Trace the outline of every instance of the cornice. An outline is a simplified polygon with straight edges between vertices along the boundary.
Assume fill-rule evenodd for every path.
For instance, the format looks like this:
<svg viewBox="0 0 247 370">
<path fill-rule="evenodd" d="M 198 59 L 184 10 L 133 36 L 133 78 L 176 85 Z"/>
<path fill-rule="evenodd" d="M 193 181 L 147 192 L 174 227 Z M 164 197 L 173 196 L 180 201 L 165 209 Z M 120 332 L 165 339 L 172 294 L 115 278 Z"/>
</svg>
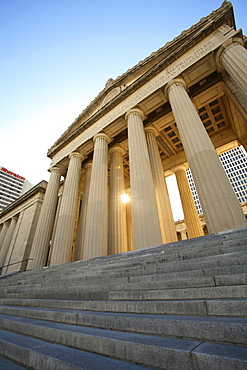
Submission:
<svg viewBox="0 0 247 370">
<path fill-rule="evenodd" d="M 36 194 L 40 192 L 41 192 L 45 193 L 47 186 L 47 182 L 44 180 L 43 180 L 35 186 L 30 189 L 30 190 L 26 192 L 11 204 L 4 208 L 0 214 L 0 218 L 10 212 L 15 208 L 22 204 L 23 203 Z"/>
<path fill-rule="evenodd" d="M 214 11 L 208 16 L 203 18 L 197 23 L 186 30 L 152 54 L 127 71 L 122 75 L 116 78 L 110 86 L 101 91 L 98 95 L 60 137 L 48 151 L 47 155 L 50 159 L 72 140 L 82 132 L 95 123 L 99 119 L 130 95 L 137 89 L 145 84 L 149 80 L 163 70 L 193 47 L 203 40 L 203 38 L 211 33 L 224 24 L 235 27 L 232 3 L 224 1 L 221 7 Z M 156 58 L 157 62 L 138 78 L 110 101 L 88 118 L 89 112 L 99 107 L 100 103 L 100 99 L 104 99 L 109 92 L 113 89 L 121 86 L 128 77 L 145 66 L 152 63 Z M 84 117 L 85 121 L 80 123 Z"/>
</svg>

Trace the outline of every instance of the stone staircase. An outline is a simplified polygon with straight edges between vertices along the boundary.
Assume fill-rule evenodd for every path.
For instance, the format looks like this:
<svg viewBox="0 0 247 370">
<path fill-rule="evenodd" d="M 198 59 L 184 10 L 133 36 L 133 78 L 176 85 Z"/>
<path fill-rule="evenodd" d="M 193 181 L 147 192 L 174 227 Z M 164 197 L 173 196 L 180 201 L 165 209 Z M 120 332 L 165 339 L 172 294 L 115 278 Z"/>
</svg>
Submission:
<svg viewBox="0 0 247 370">
<path fill-rule="evenodd" d="M 247 334 L 246 265 L 247 227 L 207 236 L 126 253 L 6 275 L 0 278 L 0 355 L 15 362 L 27 369 L 50 370 L 84 369 L 89 370 L 155 369 L 188 370 L 232 370 L 247 369 Z"/>
</svg>

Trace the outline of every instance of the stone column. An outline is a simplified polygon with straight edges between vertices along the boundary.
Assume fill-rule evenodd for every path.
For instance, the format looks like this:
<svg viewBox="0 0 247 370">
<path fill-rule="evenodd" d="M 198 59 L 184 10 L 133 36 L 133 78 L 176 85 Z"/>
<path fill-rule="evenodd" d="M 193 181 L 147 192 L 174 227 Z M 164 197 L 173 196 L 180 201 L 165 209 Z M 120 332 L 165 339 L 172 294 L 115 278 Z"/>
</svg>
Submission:
<svg viewBox="0 0 247 370">
<path fill-rule="evenodd" d="M 10 222 L 10 224 L 7 231 L 4 239 L 2 245 L 0 252 L 0 267 L 3 266 L 8 252 L 8 249 L 10 245 L 14 232 L 16 225 L 18 217 L 13 217 Z"/>
<path fill-rule="evenodd" d="M 79 222 L 78 227 L 77 246 L 76 247 L 76 260 L 83 260 L 84 242 L 85 232 L 86 220 L 88 205 L 88 200 L 90 185 L 91 176 L 92 168 L 92 162 L 85 164 L 85 166 L 86 172 L 83 192 L 81 206 Z"/>
<path fill-rule="evenodd" d="M 133 246 L 133 237 L 132 220 L 132 211 L 131 202 L 127 202 L 129 203 L 126 203 L 126 217 L 127 235 L 127 239 L 128 251 L 132 251 L 134 249 Z M 128 189 L 128 194 L 130 198 L 130 192 Z"/>
<path fill-rule="evenodd" d="M 110 188 L 109 211 L 109 229 L 108 254 L 112 254 L 121 253 L 127 251 L 127 237 L 126 214 L 126 204 L 123 203 L 121 196 L 125 193 L 124 180 L 123 160 L 122 158 L 124 151 L 120 146 L 116 146 L 109 150 L 110 158 Z"/>
<path fill-rule="evenodd" d="M 9 223 L 10 222 L 4 222 L 1 230 L 0 237 L 0 250 L 1 252 L 2 245 L 8 229 Z"/>
<path fill-rule="evenodd" d="M 86 218 L 86 226 L 84 244 L 84 249 L 83 260 L 107 255 L 108 246 L 107 244 L 108 222 L 108 144 L 110 139 L 105 133 L 100 133 L 94 136 L 95 145 L 94 150 L 92 169 L 91 179 L 89 193 L 87 217 Z"/>
<path fill-rule="evenodd" d="M 129 162 L 130 166 L 130 179 L 131 191 L 132 213 L 133 232 L 134 250 L 138 249 L 162 244 L 162 239 L 155 193 L 149 156 L 146 139 L 143 126 L 144 115 L 140 109 L 136 108 L 127 112 L 126 117 L 128 125 Z"/>
<path fill-rule="evenodd" d="M 45 266 L 47 261 L 50 239 L 51 241 L 52 232 L 54 225 L 58 199 L 58 193 L 62 171 L 59 167 L 54 167 L 50 169 L 51 173 L 49 181 L 44 198 L 34 238 L 30 256 L 33 260 L 28 261 L 28 269 L 33 268 L 39 268 Z"/>
<path fill-rule="evenodd" d="M 180 232 L 181 234 L 181 240 L 186 240 L 187 238 L 187 236 L 186 231 L 182 231 Z"/>
<path fill-rule="evenodd" d="M 185 89 L 185 82 L 181 79 L 176 79 L 167 84 L 166 89 L 166 93 L 169 99 L 176 122 L 188 161 L 190 166 L 197 190 L 203 210 L 208 229 L 210 233 L 247 226 L 245 217 L 222 165 L 211 141 L 194 106 Z"/>
<path fill-rule="evenodd" d="M 242 39 L 235 37 L 235 38 L 228 40 L 223 44 L 219 50 L 216 55 L 216 59 L 217 63 L 220 67 L 224 67 L 225 69 L 241 92 L 244 98 L 247 100 L 247 51 L 244 47 L 244 43 Z"/>
<path fill-rule="evenodd" d="M 84 157 L 78 152 L 74 152 L 69 155 L 69 163 L 68 170 L 64 185 L 61 201 L 61 204 L 54 239 L 53 245 L 50 265 L 55 265 L 70 262 L 71 256 L 71 251 L 73 242 L 75 221 L 76 213 L 76 208 L 78 200 L 78 194 L 80 177 L 81 169 L 81 163 Z"/>
<path fill-rule="evenodd" d="M 156 131 L 154 127 L 147 127 L 145 129 L 148 149 L 149 153 L 150 161 L 153 177 L 156 196 L 157 203 L 159 214 L 161 231 L 162 235 L 162 239 L 163 243 L 167 243 L 177 241 L 177 236 L 171 206 L 168 192 L 164 176 L 164 172 L 158 148 L 156 140 Z"/>
<path fill-rule="evenodd" d="M 185 172 L 187 169 L 183 164 L 171 170 L 175 173 L 183 209 L 184 216 L 185 222 L 187 229 L 188 237 L 191 238 L 202 236 L 204 235 L 200 222 L 200 221 L 195 205 L 193 198 L 187 178 Z"/>
</svg>

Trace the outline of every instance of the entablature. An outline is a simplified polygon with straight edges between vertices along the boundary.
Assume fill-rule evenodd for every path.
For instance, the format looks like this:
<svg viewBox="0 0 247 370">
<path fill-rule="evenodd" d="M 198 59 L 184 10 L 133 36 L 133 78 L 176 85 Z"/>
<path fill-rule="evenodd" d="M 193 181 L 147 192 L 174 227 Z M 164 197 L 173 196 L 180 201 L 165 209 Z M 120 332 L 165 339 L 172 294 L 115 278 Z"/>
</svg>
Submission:
<svg viewBox="0 0 247 370">
<path fill-rule="evenodd" d="M 212 13 L 207 17 L 203 18 L 196 24 L 160 49 L 155 52 L 109 84 L 107 83 L 105 88 L 96 98 L 79 116 L 72 124 L 55 144 L 48 150 L 48 156 L 51 158 L 56 154 L 72 140 L 80 134 L 88 129 L 88 128 L 131 95 L 138 89 L 143 86 L 154 77 L 166 68 L 171 65 L 200 43 L 217 29 L 221 28 L 221 33 L 226 35 L 233 30 L 231 28 L 235 26 L 232 7 L 230 3 L 224 2 L 220 8 Z M 107 95 L 110 99 L 112 93 L 112 99 L 107 100 Z"/>
</svg>

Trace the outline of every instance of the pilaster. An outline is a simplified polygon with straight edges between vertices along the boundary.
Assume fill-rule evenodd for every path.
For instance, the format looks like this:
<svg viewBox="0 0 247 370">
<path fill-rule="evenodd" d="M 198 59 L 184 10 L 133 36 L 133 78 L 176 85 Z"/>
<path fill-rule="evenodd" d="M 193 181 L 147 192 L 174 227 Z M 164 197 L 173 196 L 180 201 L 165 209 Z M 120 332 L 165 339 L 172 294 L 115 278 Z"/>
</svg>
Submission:
<svg viewBox="0 0 247 370">
<path fill-rule="evenodd" d="M 18 217 L 13 217 L 10 222 L 9 226 L 2 244 L 0 252 L 0 267 L 3 266 L 7 255 L 9 246 L 10 246 L 11 240 L 13 236 L 17 221 Z"/>
</svg>

